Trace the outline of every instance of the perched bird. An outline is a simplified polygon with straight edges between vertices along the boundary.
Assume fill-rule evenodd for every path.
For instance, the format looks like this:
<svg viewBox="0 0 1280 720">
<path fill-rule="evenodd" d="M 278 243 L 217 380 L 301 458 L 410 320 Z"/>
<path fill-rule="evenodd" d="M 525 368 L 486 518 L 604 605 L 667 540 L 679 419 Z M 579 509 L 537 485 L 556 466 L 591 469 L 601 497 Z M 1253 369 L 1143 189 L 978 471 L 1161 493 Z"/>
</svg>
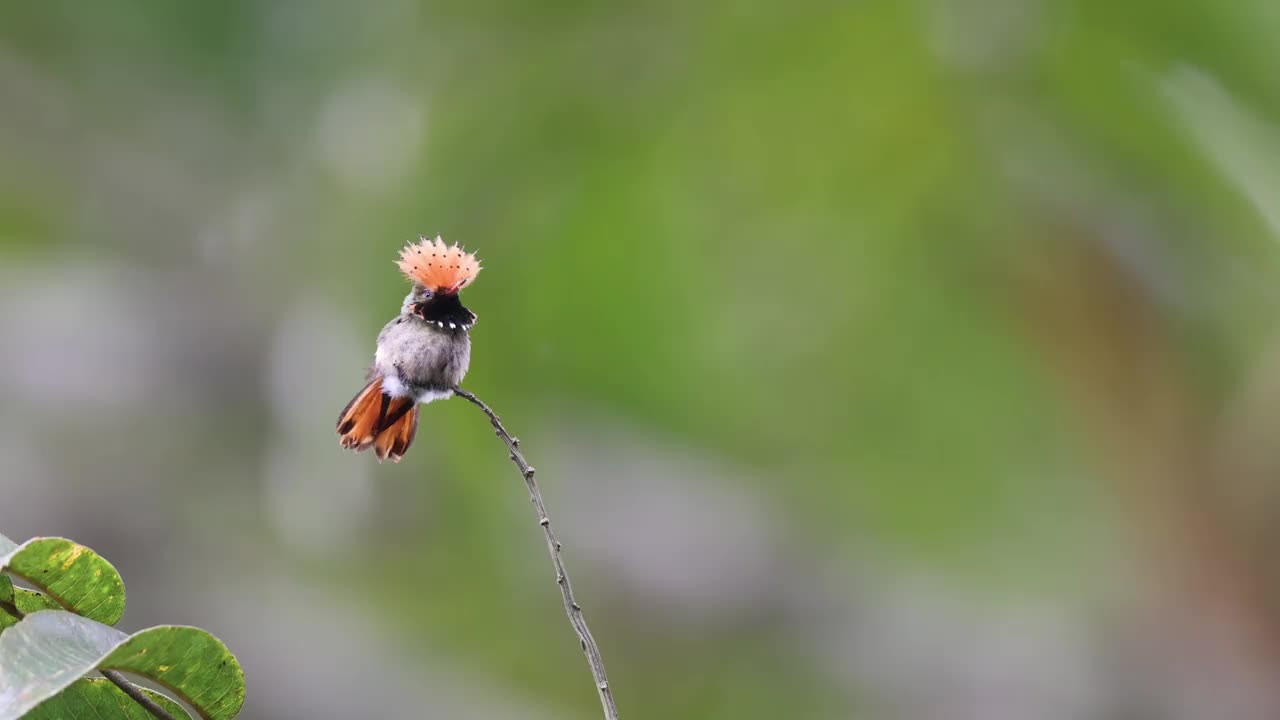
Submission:
<svg viewBox="0 0 1280 720">
<path fill-rule="evenodd" d="M 413 284 L 396 318 L 387 323 L 377 337 L 376 350 L 367 385 L 344 407 L 336 427 L 343 447 L 360 451 L 373 447 L 378 460 L 400 461 L 414 439 L 418 423 L 418 404 L 449 397 L 467 372 L 470 358 L 470 330 L 478 317 L 460 303 L 459 292 L 472 282 L 482 268 L 474 255 L 455 245 L 448 246 L 438 236 L 432 241 L 424 237 L 402 249 L 397 265 Z"/>
</svg>

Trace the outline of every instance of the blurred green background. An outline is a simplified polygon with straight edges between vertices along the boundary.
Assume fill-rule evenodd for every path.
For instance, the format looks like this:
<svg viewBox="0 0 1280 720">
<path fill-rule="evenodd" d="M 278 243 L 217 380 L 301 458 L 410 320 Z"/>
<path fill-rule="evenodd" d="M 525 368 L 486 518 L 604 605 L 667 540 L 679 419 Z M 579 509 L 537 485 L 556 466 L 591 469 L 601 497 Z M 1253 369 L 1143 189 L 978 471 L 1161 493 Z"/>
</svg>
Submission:
<svg viewBox="0 0 1280 720">
<path fill-rule="evenodd" d="M 395 467 L 339 450 L 332 421 L 359 385 L 377 334 L 407 290 L 391 261 L 421 232 L 475 248 L 486 268 L 464 299 L 480 316 L 468 386 L 502 413 L 536 467 L 578 591 L 606 659 L 623 718 L 1226 719 L 1280 717 L 1280 327 L 1275 320 L 1280 276 L 1280 6 L 1269 0 L 1214 3 L 1095 0 L 939 0 L 787 3 L 197 2 L 6 3 L 0 26 L 0 533 L 72 536 L 114 561 L 130 587 L 125 629 L 177 621 L 209 628 L 241 656 L 250 686 L 245 718 L 598 718 L 588 672 L 565 620 L 526 493 L 481 415 L 460 401 L 427 406 L 415 449 Z"/>
</svg>

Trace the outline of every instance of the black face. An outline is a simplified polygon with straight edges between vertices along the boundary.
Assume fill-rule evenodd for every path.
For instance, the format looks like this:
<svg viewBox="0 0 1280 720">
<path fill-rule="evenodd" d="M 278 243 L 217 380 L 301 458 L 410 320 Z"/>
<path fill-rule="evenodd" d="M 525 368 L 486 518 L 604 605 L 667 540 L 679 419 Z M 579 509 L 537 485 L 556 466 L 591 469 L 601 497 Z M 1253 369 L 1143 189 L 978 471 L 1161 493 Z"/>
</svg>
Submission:
<svg viewBox="0 0 1280 720">
<path fill-rule="evenodd" d="M 428 322 L 435 324 L 442 329 L 466 331 L 475 323 L 477 316 L 461 304 L 458 293 L 448 294 L 428 294 L 425 299 L 413 305 L 414 313 Z"/>
</svg>

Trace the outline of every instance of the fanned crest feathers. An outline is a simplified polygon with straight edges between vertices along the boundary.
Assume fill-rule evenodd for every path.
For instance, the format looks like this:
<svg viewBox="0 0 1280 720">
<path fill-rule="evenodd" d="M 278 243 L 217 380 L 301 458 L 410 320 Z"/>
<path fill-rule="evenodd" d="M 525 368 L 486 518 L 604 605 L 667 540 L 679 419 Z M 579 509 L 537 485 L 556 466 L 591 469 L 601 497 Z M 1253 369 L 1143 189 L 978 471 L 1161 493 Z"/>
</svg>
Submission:
<svg viewBox="0 0 1280 720">
<path fill-rule="evenodd" d="M 473 253 L 468 253 L 456 244 L 446 245 L 439 235 L 433 240 L 421 236 L 419 242 L 402 248 L 397 265 L 410 280 L 435 292 L 456 293 L 472 282 L 482 268 Z"/>
</svg>

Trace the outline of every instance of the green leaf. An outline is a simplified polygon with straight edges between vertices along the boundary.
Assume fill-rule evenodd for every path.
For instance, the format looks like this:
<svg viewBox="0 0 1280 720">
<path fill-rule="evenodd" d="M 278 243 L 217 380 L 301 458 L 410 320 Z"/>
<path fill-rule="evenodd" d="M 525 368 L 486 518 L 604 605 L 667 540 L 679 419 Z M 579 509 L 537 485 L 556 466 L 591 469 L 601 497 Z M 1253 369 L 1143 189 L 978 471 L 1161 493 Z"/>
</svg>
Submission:
<svg viewBox="0 0 1280 720">
<path fill-rule="evenodd" d="M 56 601 L 41 593 L 23 588 L 13 588 L 7 576 L 0 575 L 0 633 L 20 620 L 21 616 L 42 610 L 62 608 Z M 6 604 L 11 605 L 18 611 L 18 615 L 12 614 Z"/>
<path fill-rule="evenodd" d="M 146 677 L 172 690 L 207 720 L 228 720 L 236 716 L 243 704 L 245 693 L 243 673 L 237 660 L 218 639 L 198 628 L 179 626 L 160 626 L 129 635 L 104 624 L 58 609 L 33 613 L 0 636 L 0 720 L 15 719 L 95 669 L 114 669 Z"/>
<path fill-rule="evenodd" d="M 43 595 L 19 588 L 15 589 L 8 575 L 0 574 L 0 632 L 17 623 L 22 614 L 42 609 L 48 609 L 60 607 Z M 0 556 L 10 554 L 19 545 L 0 533 Z M 16 615 L 11 612 L 11 607 L 15 607 L 20 612 Z M 15 601 L 15 592 L 17 597 Z"/>
<path fill-rule="evenodd" d="M 134 634 L 101 663 L 101 667 L 120 670 L 147 677 L 175 691 L 205 717 L 217 720 L 235 717 L 244 703 L 245 693 L 243 672 L 237 660 L 220 640 L 204 630 L 187 626 L 159 626 Z"/>
<path fill-rule="evenodd" d="M 99 678 L 84 678 L 74 682 L 60 693 L 45 701 L 23 716 L 23 720 L 153 720 L 149 712 L 109 681 Z M 170 698 L 145 688 L 139 689 L 176 719 L 191 719 L 184 709 Z"/>
<path fill-rule="evenodd" d="M 25 615 L 44 610 L 58 610 L 62 608 L 55 600 L 44 594 L 36 591 L 14 587 L 13 603 L 20 612 Z"/>
<path fill-rule="evenodd" d="M 12 602 L 13 589 L 11 581 L 7 576 L 0 574 L 0 604 Z M 17 544 L 5 536 L 0 533 L 0 556 L 7 555 L 17 548 Z M 11 619 L 16 623 L 16 619 L 11 615 L 7 614 L 4 608 L 0 605 L 0 631 L 8 626 L 5 622 L 6 617 Z"/>
<path fill-rule="evenodd" d="M 115 624 L 124 612 L 125 592 L 123 582 L 115 568 L 103 558 L 87 547 L 63 538 L 35 538 L 0 555 L 0 570 L 22 577 L 46 593 L 66 609 L 94 620 L 108 624 Z"/>
<path fill-rule="evenodd" d="M 10 579 L 4 575 L 0 575 L 0 633 L 17 622 L 19 618 L 13 614 L 9 608 L 13 601 L 14 590 Z"/>
</svg>

